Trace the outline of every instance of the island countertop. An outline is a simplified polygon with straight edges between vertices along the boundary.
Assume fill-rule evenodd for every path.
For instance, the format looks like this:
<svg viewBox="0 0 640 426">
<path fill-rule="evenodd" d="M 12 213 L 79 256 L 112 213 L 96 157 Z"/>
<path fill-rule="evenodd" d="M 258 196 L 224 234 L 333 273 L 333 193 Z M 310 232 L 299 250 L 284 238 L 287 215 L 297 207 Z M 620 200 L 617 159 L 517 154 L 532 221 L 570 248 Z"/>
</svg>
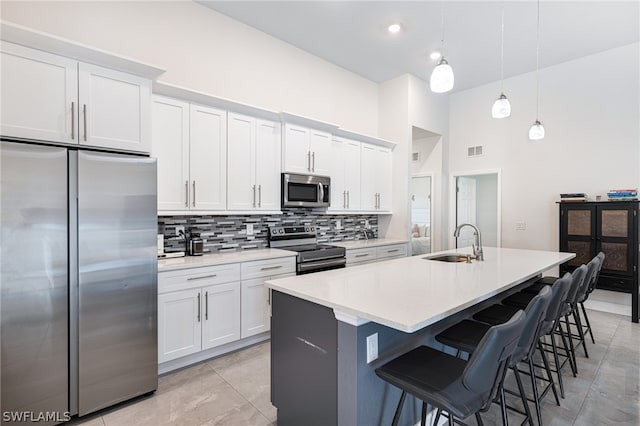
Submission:
<svg viewBox="0 0 640 426">
<path fill-rule="evenodd" d="M 485 260 L 469 263 L 450 263 L 424 259 L 443 253 L 458 253 L 469 254 L 470 247 L 461 249 L 410 257 L 292 277 L 265 281 L 266 286 L 277 291 L 332 308 L 337 319 L 355 325 L 359 325 L 371 321 L 408 333 L 414 332 L 464 309 L 498 294 L 574 257 L 574 253 L 567 253 L 519 249 L 484 247 Z"/>
</svg>

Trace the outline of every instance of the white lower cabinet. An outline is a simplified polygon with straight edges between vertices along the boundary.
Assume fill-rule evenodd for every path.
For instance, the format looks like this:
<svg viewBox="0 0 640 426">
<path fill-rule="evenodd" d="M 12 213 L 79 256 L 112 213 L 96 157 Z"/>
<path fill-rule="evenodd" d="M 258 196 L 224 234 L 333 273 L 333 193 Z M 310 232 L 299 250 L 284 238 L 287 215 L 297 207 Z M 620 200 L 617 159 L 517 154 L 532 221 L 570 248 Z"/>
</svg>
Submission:
<svg viewBox="0 0 640 426">
<path fill-rule="evenodd" d="M 162 363 L 210 349 L 269 331 L 271 309 L 270 292 L 264 285 L 265 280 L 295 275 L 295 257 L 290 257 L 204 267 L 197 267 L 176 271 L 160 272 L 158 280 L 158 362 Z"/>
</svg>

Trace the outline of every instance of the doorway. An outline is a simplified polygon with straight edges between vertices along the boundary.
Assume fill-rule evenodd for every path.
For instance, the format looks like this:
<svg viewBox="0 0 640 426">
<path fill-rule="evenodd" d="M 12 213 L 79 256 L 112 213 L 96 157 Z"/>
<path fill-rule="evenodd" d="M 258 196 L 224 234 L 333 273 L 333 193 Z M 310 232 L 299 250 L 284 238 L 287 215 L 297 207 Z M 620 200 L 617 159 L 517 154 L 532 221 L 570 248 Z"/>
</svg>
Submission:
<svg viewBox="0 0 640 426">
<path fill-rule="evenodd" d="M 456 227 L 464 223 L 469 223 L 474 225 L 480 230 L 484 246 L 501 247 L 501 189 L 500 170 L 453 174 L 452 177 L 452 209 L 453 215 L 452 220 L 453 228 L 451 232 L 451 246 L 457 248 L 472 246 L 475 240 L 474 231 L 469 227 L 464 228 L 457 239 L 452 236 Z"/>
<path fill-rule="evenodd" d="M 432 236 L 432 207 L 433 177 L 433 174 L 412 175 L 410 187 L 411 211 L 411 220 L 412 226 L 411 233 L 412 255 L 428 254 L 432 252 L 431 244 Z"/>
</svg>

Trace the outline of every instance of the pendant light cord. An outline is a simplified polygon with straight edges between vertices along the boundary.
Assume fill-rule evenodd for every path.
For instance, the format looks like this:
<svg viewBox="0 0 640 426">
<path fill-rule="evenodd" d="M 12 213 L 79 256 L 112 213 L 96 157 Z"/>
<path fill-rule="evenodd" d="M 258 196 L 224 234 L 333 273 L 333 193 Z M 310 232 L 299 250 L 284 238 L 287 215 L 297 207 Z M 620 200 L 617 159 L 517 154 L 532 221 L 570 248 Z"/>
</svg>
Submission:
<svg viewBox="0 0 640 426">
<path fill-rule="evenodd" d="M 444 58 L 444 1 L 442 1 L 441 4 L 441 50 L 442 58 Z"/>
<path fill-rule="evenodd" d="M 501 18 L 501 95 L 504 91 L 503 89 L 504 77 L 504 3 L 502 7 Z"/>
<path fill-rule="evenodd" d="M 536 53 L 536 121 L 538 121 L 539 105 L 539 53 L 540 47 L 539 49 L 540 41 L 540 0 L 537 0 L 537 30 Z"/>
</svg>

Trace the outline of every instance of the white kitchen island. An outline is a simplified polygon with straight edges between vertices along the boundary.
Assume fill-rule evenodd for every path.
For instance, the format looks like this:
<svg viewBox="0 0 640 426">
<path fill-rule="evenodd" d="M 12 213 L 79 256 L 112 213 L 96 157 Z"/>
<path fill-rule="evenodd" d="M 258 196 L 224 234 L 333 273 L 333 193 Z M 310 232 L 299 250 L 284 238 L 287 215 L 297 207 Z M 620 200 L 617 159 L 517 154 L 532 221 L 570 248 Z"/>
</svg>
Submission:
<svg viewBox="0 0 640 426">
<path fill-rule="evenodd" d="M 543 272 L 573 258 L 575 254 L 541 251 L 485 247 L 485 261 L 468 263 L 452 263 L 424 259 L 444 253 L 470 253 L 470 248 L 397 259 L 343 269 L 268 281 L 266 285 L 273 290 L 272 303 L 272 402 L 278 409 L 278 425 L 305 424 L 373 425 L 390 423 L 400 392 L 375 376 L 374 369 L 400 354 L 422 344 L 439 347 L 433 336 L 451 324 L 518 290 Z M 419 402 L 413 401 L 413 409 L 404 409 L 400 424 L 413 425 L 419 420 Z M 378 358 L 368 364 L 366 338 L 378 333 Z"/>
</svg>

